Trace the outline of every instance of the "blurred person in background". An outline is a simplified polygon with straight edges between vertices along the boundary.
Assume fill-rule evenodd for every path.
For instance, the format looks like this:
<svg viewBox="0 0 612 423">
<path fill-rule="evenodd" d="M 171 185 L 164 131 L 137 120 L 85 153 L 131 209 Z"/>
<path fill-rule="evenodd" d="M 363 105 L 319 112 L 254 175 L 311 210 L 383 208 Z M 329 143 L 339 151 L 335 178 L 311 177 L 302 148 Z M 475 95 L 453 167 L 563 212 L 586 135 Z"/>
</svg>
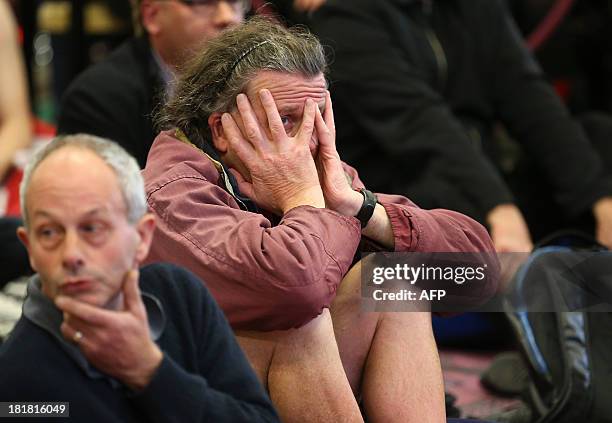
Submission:
<svg viewBox="0 0 612 423">
<path fill-rule="evenodd" d="M 18 31 L 11 8 L 7 2 L 0 2 L 0 134 L 0 180 L 4 180 L 13 162 L 14 156 L 17 151 L 25 148 L 30 144 L 32 139 L 30 110 L 26 84 L 25 70 L 18 39 Z"/>
<path fill-rule="evenodd" d="M 9 3 L 3 0 L 0 4 L 0 184 L 5 182 L 11 169 L 16 152 L 29 146 L 32 139 L 30 110 L 27 90 L 25 70 L 18 40 L 18 30 Z M 0 287 L 21 274 L 23 269 L 28 269 L 26 253 L 14 234 L 21 221 L 17 219 L 6 217 L 0 217 Z"/>
<path fill-rule="evenodd" d="M 602 244 L 612 248 L 612 179 L 602 160 L 602 149 L 592 131 L 573 120 L 527 49 L 511 16 L 500 0 L 400 0 L 356 1 L 329 0 L 312 15 L 311 29 L 334 49 L 330 80 L 339 130 L 338 149 L 347 162 L 359 169 L 364 180 L 376 190 L 403 193 L 425 208 L 447 208 L 462 212 L 488 225 L 496 249 L 501 252 L 531 251 L 533 234 L 536 240 L 551 231 L 569 227 L 591 230 Z M 530 177 L 522 184 L 506 181 L 496 164 L 500 156 L 494 130 L 499 121 L 523 148 L 529 163 Z M 608 132 L 601 140 L 609 143 L 612 130 Z"/>
<path fill-rule="evenodd" d="M 241 23 L 251 3 L 247 0 L 133 0 L 133 8 L 137 35 L 125 43 L 104 60 L 88 69 L 75 80 L 66 92 L 62 101 L 58 123 L 58 134 L 66 134 L 84 132 L 108 138 L 117 142 L 135 157 L 143 168 L 149 149 L 156 134 L 151 117 L 153 111 L 171 95 L 176 72 L 195 49 L 218 35 L 222 30 Z"/>
</svg>

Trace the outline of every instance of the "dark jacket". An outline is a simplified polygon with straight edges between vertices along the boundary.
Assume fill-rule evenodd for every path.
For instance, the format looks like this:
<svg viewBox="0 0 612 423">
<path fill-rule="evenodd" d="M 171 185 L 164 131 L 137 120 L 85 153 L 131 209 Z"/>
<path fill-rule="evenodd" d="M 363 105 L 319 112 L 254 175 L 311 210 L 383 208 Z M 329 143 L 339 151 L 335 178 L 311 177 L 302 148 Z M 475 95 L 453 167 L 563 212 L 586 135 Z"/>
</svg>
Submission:
<svg viewBox="0 0 612 423">
<path fill-rule="evenodd" d="M 163 97 L 163 87 L 159 67 L 153 57 L 148 41 L 144 38 L 132 38 L 117 49 L 103 61 L 87 69 L 71 84 L 62 101 L 58 125 L 58 134 L 87 133 L 107 138 L 117 142 L 136 158 L 142 168 L 144 167 L 149 149 L 156 134 L 153 128 L 152 112 Z"/>
<path fill-rule="evenodd" d="M 121 386 L 114 388 L 107 378 L 92 378 L 66 352 L 55 337 L 26 318 L 21 318 L 10 336 L 0 349 L 0 400 L 15 402 L 33 401 L 52 402 L 69 402 L 70 419 L 51 419 L 55 421 L 88 422 L 273 422 L 279 421 L 270 401 L 235 339 L 226 319 L 202 283 L 190 273 L 176 266 L 159 264 L 141 268 L 140 285 L 142 292 L 152 295 L 160 301 L 166 324 L 157 342 L 164 354 L 161 365 L 150 383 L 143 391 L 135 392 Z M 46 419 L 35 418 L 31 421 L 42 421 Z"/>
<path fill-rule="evenodd" d="M 601 161 L 590 145 L 583 131 L 572 119 L 542 75 L 540 69 L 524 46 L 515 25 L 499 0 L 352 0 L 329 0 L 313 17 L 312 28 L 333 50 L 330 78 L 341 158 L 358 169 L 366 185 L 372 190 L 403 193 L 424 208 L 442 207 L 457 210 L 483 221 L 485 214 L 498 204 L 513 201 L 513 196 L 487 154 L 495 151 L 491 137 L 493 124 L 499 119 L 531 157 L 535 157 L 553 187 L 555 199 L 570 218 L 584 211 L 597 199 L 612 192 L 612 180 L 604 172 Z"/>
</svg>

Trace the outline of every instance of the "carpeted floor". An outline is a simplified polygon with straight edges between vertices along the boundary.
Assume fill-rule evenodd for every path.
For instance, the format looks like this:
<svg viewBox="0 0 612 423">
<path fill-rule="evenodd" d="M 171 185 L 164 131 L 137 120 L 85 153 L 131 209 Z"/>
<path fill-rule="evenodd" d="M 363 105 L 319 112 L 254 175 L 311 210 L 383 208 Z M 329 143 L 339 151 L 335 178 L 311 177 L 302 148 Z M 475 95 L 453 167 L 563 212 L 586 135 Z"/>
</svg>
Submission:
<svg viewBox="0 0 612 423">
<path fill-rule="evenodd" d="M 503 411 L 515 408 L 520 404 L 520 400 L 497 396 L 485 389 L 480 383 L 480 376 L 490 365 L 497 352 L 471 352 L 459 350 L 441 350 L 440 353 L 446 392 L 450 393 L 458 399 L 455 404 L 461 411 L 461 417 L 471 417 L 482 418 Z"/>
</svg>

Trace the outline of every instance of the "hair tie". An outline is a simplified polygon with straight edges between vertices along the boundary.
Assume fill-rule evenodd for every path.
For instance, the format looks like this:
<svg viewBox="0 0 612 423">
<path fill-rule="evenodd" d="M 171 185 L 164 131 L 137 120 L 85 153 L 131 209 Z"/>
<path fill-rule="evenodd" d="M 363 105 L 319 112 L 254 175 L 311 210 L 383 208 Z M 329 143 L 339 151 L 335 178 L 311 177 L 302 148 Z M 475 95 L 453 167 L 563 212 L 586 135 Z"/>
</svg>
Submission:
<svg viewBox="0 0 612 423">
<path fill-rule="evenodd" d="M 264 40 L 252 46 L 242 53 L 240 55 L 233 63 L 231 66 L 225 79 L 226 82 L 232 74 L 237 65 L 248 55 L 257 48 L 265 44 L 270 43 L 270 40 Z"/>
</svg>

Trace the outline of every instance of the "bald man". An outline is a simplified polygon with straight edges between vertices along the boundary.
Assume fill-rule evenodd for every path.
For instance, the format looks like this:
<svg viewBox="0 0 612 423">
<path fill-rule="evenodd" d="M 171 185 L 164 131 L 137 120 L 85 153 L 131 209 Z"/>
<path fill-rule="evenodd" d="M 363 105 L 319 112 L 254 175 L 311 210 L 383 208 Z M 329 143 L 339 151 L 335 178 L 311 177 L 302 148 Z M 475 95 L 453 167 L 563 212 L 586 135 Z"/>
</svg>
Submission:
<svg viewBox="0 0 612 423">
<path fill-rule="evenodd" d="M 4 401 L 69 402 L 69 416 L 76 421 L 100 422 L 119 421 L 162 421 L 269 422 L 278 420 L 275 411 L 235 340 L 223 315 L 202 284 L 192 274 L 178 267 L 162 264 L 138 268 L 148 253 L 155 224 L 154 217 L 147 212 L 143 183 L 136 161 L 115 143 L 88 135 L 76 135 L 57 139 L 44 148 L 27 167 L 21 189 L 25 225 L 17 233 L 27 248 L 32 266 L 38 273 L 30 280 L 22 317 L 0 351 L 0 398 Z"/>
</svg>

